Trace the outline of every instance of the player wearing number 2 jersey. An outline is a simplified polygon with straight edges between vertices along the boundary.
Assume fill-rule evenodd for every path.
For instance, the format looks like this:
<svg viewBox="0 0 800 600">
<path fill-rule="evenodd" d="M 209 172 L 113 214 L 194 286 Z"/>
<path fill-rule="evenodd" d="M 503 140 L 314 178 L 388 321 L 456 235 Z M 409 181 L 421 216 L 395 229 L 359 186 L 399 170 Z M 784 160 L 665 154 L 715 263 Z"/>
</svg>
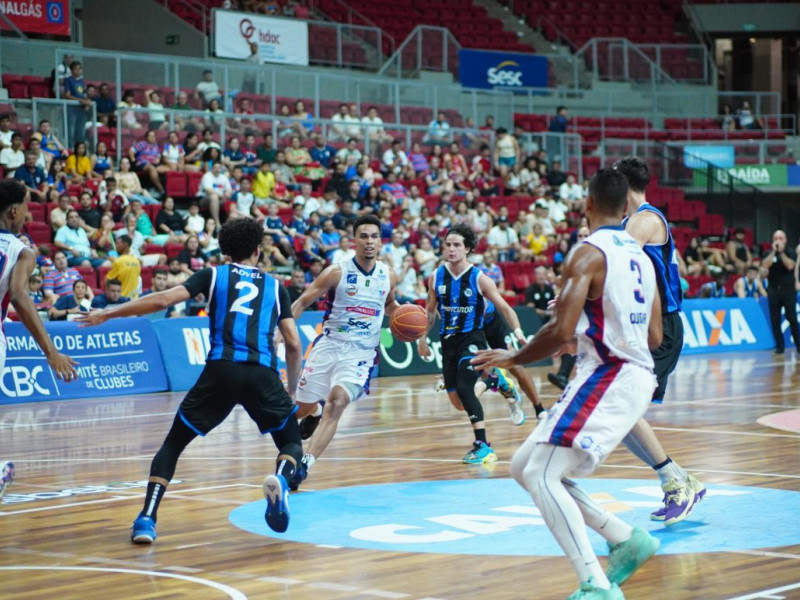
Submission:
<svg viewBox="0 0 800 600">
<path fill-rule="evenodd" d="M 180 454 L 197 435 L 204 436 L 225 420 L 236 405 L 241 404 L 263 434 L 270 433 L 279 451 L 275 475 L 267 475 L 262 487 L 267 501 L 266 522 L 274 531 L 283 532 L 288 526 L 288 485 L 302 456 L 300 433 L 294 414 L 297 410 L 290 396 L 296 391 L 300 370 L 302 349 L 285 287 L 272 277 L 257 268 L 263 231 L 256 220 L 247 218 L 230 221 L 220 229 L 219 242 L 222 253 L 231 258 L 233 264 L 199 270 L 181 285 L 116 307 L 88 313 L 78 320 L 91 325 L 100 324 L 111 318 L 147 314 L 185 301 L 202 293 L 208 298 L 211 348 L 202 373 L 181 404 L 167 437 L 152 462 L 144 506 L 133 525 L 132 542 L 151 543 L 156 537 L 155 525 L 158 506 L 174 473 Z M 286 344 L 288 394 L 276 370 L 278 363 L 273 339 L 276 324 Z"/>
</svg>

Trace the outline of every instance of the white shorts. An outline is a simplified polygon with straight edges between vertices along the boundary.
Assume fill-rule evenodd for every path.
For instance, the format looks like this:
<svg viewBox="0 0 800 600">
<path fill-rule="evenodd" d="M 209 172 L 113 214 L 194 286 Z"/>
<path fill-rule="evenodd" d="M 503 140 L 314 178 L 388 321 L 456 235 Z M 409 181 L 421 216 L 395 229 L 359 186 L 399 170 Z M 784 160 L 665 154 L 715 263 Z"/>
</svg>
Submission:
<svg viewBox="0 0 800 600">
<path fill-rule="evenodd" d="M 546 421 L 534 430 L 530 437 L 536 442 L 574 448 L 585 454 L 585 459 L 571 475 L 583 476 L 591 474 L 619 444 L 648 409 L 656 383 L 655 375 L 647 369 L 628 363 L 601 364 L 594 363 L 582 366 L 557 403 L 549 410 Z"/>
<path fill-rule="evenodd" d="M 364 349 L 349 343 L 338 342 L 322 336 L 314 346 L 306 363 L 299 381 L 296 397 L 298 402 L 308 404 L 326 399 L 331 389 L 337 385 L 343 388 L 350 396 L 352 402 L 369 393 L 369 384 L 371 373 L 377 359 L 377 349 Z"/>
</svg>

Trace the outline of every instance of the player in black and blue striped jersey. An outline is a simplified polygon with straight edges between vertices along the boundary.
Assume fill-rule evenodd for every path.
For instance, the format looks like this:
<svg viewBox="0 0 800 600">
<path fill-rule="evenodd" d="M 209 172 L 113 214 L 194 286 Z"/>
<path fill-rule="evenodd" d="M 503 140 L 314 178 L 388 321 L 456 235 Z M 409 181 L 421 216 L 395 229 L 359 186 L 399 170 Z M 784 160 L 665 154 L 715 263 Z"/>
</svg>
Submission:
<svg viewBox="0 0 800 600">
<path fill-rule="evenodd" d="M 263 434 L 270 433 L 279 451 L 275 475 L 265 477 L 263 488 L 267 501 L 266 522 L 274 531 L 283 532 L 288 528 L 288 485 L 303 454 L 299 427 L 294 414 L 298 409 L 291 399 L 297 388 L 302 358 L 302 349 L 286 288 L 275 279 L 257 268 L 263 229 L 255 219 L 243 218 L 230 221 L 221 228 L 219 238 L 221 252 L 232 259 L 232 264 L 199 270 L 180 286 L 145 296 L 128 303 L 86 314 L 80 321 L 85 325 L 98 325 L 111 318 L 148 314 L 187 300 L 202 293 L 208 298 L 211 348 L 202 373 L 181 404 L 163 444 L 153 459 L 143 508 L 134 522 L 131 539 L 137 543 L 152 543 L 156 537 L 156 523 L 158 506 L 175 471 L 178 459 L 185 448 L 197 435 L 204 436 L 224 421 L 237 404 L 241 404 Z M 286 346 L 288 394 L 280 379 L 277 356 L 273 339 L 277 326 Z"/>
</svg>

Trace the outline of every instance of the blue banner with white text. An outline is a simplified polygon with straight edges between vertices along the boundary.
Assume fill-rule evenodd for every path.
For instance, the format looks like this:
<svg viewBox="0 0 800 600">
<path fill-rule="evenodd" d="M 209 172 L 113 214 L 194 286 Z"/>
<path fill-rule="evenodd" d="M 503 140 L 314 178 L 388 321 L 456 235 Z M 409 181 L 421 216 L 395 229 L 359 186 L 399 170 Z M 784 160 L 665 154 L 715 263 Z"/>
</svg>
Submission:
<svg viewBox="0 0 800 600">
<path fill-rule="evenodd" d="M 693 299 L 684 301 L 681 315 L 684 327 L 684 345 L 682 353 L 686 355 L 714 352 L 727 352 L 770 349 L 774 344 L 768 320 L 758 302 L 751 298 L 717 298 L 715 299 Z"/>
<path fill-rule="evenodd" d="M 548 61 L 546 57 L 530 54 L 461 49 L 459 53 L 459 81 L 464 87 L 488 89 L 502 89 L 511 90 L 530 87 L 543 88 L 548 87 Z"/>
<path fill-rule="evenodd" d="M 167 389 L 167 380 L 159 346 L 152 324 L 144 318 L 128 318 L 113 320 L 97 327 L 81 328 L 75 323 L 66 321 L 44 323 L 56 348 L 78 362 L 78 380 L 68 383 L 58 380 L 55 376 L 34 339 L 21 323 L 11 322 L 4 324 L 8 345 L 5 365 L 0 376 L 0 404 L 80 398 L 102 397 L 163 391 Z"/>
</svg>

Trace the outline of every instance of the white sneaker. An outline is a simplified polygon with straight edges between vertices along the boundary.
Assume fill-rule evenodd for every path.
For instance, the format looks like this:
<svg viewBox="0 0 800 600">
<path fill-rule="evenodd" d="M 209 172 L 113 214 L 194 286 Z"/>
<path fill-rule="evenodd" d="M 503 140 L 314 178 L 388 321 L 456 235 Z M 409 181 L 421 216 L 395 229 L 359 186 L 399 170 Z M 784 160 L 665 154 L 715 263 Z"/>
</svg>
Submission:
<svg viewBox="0 0 800 600">
<path fill-rule="evenodd" d="M 526 418 L 524 411 L 522 407 L 522 400 L 521 396 L 517 393 L 513 402 L 514 403 L 509 403 L 510 416 L 512 423 L 516 426 L 520 426 L 524 423 Z"/>
<path fill-rule="evenodd" d="M 547 410 L 543 410 L 537 414 L 537 419 L 538 423 L 543 423 L 547 418 L 548 414 Z"/>
</svg>

